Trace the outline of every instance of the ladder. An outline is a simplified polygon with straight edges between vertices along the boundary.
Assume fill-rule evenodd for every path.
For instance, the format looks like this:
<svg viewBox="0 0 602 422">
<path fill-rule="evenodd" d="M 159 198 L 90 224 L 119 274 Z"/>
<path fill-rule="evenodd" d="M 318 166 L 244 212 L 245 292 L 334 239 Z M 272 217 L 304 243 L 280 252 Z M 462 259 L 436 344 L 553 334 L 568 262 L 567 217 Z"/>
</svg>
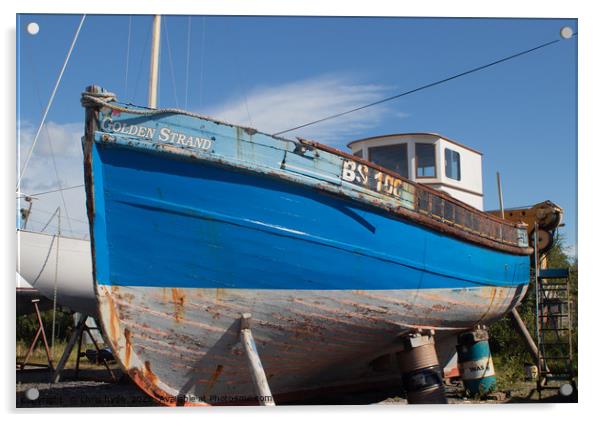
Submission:
<svg viewBox="0 0 602 422">
<path fill-rule="evenodd" d="M 539 269 L 539 259 L 535 259 L 536 314 L 536 321 L 538 356 L 538 380 L 537 387 L 539 394 L 543 388 L 558 388 L 546 386 L 548 381 L 567 381 L 574 385 L 573 357 L 571 301 L 569 285 L 569 268 L 555 268 Z M 537 258 L 538 249 L 535 241 L 535 253 Z"/>
</svg>

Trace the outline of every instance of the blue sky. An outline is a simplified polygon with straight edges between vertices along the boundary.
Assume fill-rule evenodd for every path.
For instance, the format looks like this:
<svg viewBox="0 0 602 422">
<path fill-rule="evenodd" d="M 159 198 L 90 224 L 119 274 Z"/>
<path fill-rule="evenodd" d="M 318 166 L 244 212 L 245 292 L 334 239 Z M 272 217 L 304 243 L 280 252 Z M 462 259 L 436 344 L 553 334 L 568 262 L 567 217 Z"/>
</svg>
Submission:
<svg viewBox="0 0 602 422">
<path fill-rule="evenodd" d="M 309 17 L 212 17 L 194 16 L 190 19 L 190 46 L 188 50 L 189 17 L 168 15 L 163 22 L 159 103 L 161 107 L 181 107 L 272 133 L 426 84 L 558 38 L 561 26 L 569 25 L 577 32 L 577 20 L 565 19 L 330 18 Z M 411 132 L 436 132 L 482 151 L 485 209 L 497 208 L 496 171 L 502 172 L 505 207 L 522 206 L 549 199 L 564 207 L 566 227 L 561 230 L 572 249 L 576 245 L 577 155 L 577 38 L 573 38 L 511 61 L 352 115 L 286 135 L 307 137 L 339 147 L 354 139 L 388 133 Z M 22 190 L 28 194 L 57 187 L 57 172 L 63 187 L 82 183 L 80 140 L 83 124 L 83 110 L 79 103 L 80 93 L 87 84 L 96 83 L 116 93 L 119 99 L 139 104 L 146 104 L 151 16 L 133 16 L 131 20 L 130 53 L 126 60 L 130 16 L 88 15 L 48 118 L 23 181 Z M 22 152 L 28 149 L 81 16 L 77 15 L 17 15 L 17 46 L 18 115 Z M 81 236 L 86 231 L 83 188 L 63 192 L 71 222 L 63 222 L 63 230 Z M 35 202 L 31 225 L 42 225 L 62 200 L 58 193 L 41 197 Z M 31 20 L 38 23 L 41 31 L 33 37 L 24 28 Z M 51 157 L 50 148 L 55 152 L 56 172 Z"/>
</svg>

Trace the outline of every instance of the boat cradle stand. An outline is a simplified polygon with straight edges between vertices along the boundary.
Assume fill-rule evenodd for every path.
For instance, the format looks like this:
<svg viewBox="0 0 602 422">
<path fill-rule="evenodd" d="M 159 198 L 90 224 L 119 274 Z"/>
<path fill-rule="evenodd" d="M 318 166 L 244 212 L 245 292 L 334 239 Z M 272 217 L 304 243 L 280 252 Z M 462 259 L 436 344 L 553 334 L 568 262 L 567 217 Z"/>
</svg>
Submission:
<svg viewBox="0 0 602 422">
<path fill-rule="evenodd" d="M 403 346 L 403 350 L 397 353 L 398 364 L 402 375 L 402 381 L 407 394 L 407 398 L 408 404 L 446 404 L 447 400 L 443 383 L 442 371 L 439 364 L 436 352 L 434 338 L 434 331 L 426 332 L 417 332 L 408 334 L 402 338 Z"/>
<path fill-rule="evenodd" d="M 256 346 L 251 330 L 251 313 L 244 313 L 241 317 L 241 331 L 240 329 L 241 342 L 245 351 L 249 368 L 253 381 L 257 397 L 261 406 L 275 406 L 275 404 Z"/>
<path fill-rule="evenodd" d="M 42 364 L 29 364 L 29 366 L 39 366 L 47 368 L 53 370 L 52 356 L 50 350 L 44 328 L 38 304 L 40 301 L 40 299 L 35 299 L 31 300 L 32 305 L 33 304 L 37 319 L 38 324 L 38 328 L 35 335 L 25 356 L 22 362 L 17 364 L 20 370 L 24 370 L 28 363 L 29 358 L 34 350 L 40 336 L 41 334 L 42 341 L 44 346 L 47 359 L 48 365 Z"/>
<path fill-rule="evenodd" d="M 79 367 L 83 337 L 84 332 L 86 332 L 92 341 L 100 359 L 114 382 L 118 381 L 115 375 L 104 358 L 101 358 L 101 351 L 91 332 L 91 328 L 86 323 L 89 316 L 83 313 L 75 328 L 57 366 L 52 375 L 51 382 L 54 383 L 58 383 L 65 367 L 68 359 L 77 341 L 78 345 L 76 361 L 75 376 L 77 379 L 79 372 Z M 94 328 L 98 330 L 98 325 Z"/>
</svg>

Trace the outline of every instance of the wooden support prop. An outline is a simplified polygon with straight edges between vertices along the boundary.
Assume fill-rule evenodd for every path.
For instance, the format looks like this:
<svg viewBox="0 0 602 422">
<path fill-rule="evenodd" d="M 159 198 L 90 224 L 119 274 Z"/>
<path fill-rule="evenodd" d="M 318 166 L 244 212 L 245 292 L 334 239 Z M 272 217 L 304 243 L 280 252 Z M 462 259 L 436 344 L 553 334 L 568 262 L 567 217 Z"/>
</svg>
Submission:
<svg viewBox="0 0 602 422">
<path fill-rule="evenodd" d="M 69 341 L 57 366 L 52 376 L 51 383 L 57 383 L 60 379 L 61 374 L 74 347 L 76 342 L 82 334 L 86 326 L 85 323 L 88 315 L 82 315 L 82 317 L 79 321 L 74 331 L 71 336 Z"/>
<path fill-rule="evenodd" d="M 535 363 L 536 363 L 539 357 L 539 354 L 537 346 L 531 336 L 528 329 L 522 320 L 516 308 L 513 308 L 511 312 L 515 326 L 521 334 L 523 339 L 528 347 L 528 349 Z"/>
<path fill-rule="evenodd" d="M 247 313 L 243 313 L 241 319 L 241 341 L 245 350 L 248 361 L 249 368 L 253 379 L 256 393 L 259 397 L 260 406 L 275 406 L 272 394 L 259 356 L 257 350 L 250 327 L 251 314 Z"/>
</svg>

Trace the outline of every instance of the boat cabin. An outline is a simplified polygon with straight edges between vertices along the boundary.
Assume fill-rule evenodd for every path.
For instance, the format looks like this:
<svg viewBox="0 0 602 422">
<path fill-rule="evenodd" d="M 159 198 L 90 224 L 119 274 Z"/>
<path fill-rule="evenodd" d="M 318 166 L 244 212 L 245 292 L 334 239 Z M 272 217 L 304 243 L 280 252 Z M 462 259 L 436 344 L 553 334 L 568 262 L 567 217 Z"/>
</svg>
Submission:
<svg viewBox="0 0 602 422">
<path fill-rule="evenodd" d="M 483 211 L 482 162 L 482 153 L 438 134 L 426 133 L 410 133 L 406 134 L 392 134 L 361 139 L 350 142 L 348 146 L 354 155 L 372 162 L 395 172 L 404 177 L 416 182 L 424 184 L 438 190 L 444 191 L 454 197 L 478 209 Z"/>
</svg>

